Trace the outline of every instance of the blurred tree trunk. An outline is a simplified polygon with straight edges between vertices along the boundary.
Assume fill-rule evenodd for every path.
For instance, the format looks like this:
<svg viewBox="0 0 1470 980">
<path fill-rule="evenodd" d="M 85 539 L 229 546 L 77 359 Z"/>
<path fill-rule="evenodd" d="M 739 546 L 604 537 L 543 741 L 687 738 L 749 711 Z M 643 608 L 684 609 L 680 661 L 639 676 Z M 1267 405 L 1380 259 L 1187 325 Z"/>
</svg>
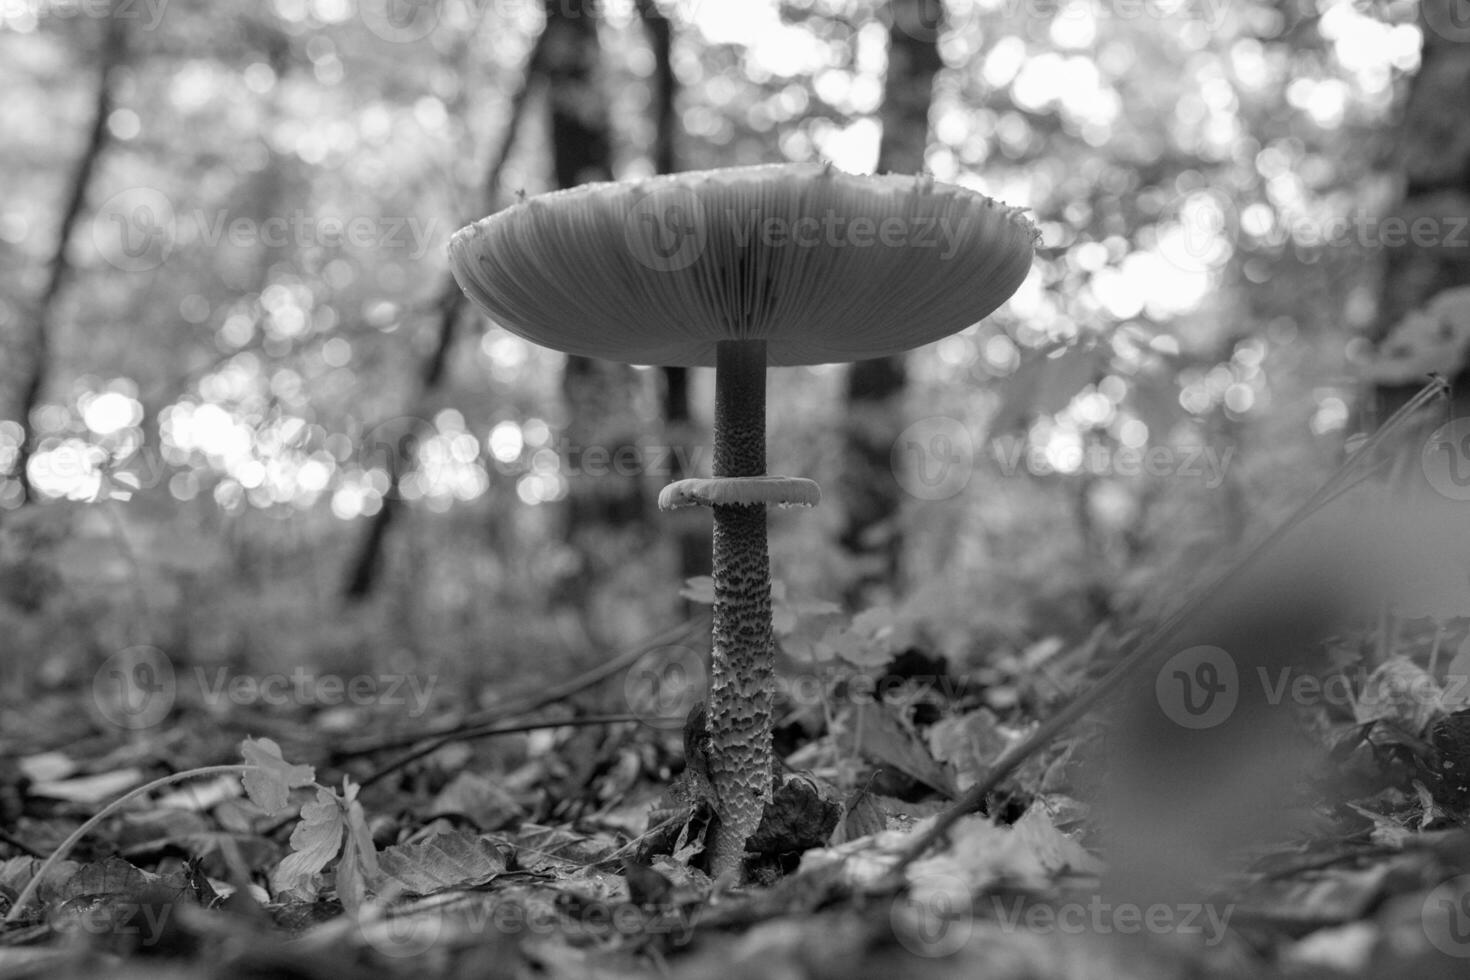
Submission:
<svg viewBox="0 0 1470 980">
<path fill-rule="evenodd" d="M 1374 339 L 1381 342 L 1399 321 L 1446 289 L 1470 285 L 1470 248 L 1466 248 L 1466 222 L 1470 220 L 1470 129 L 1464 107 L 1470 98 L 1470 24 L 1458 12 L 1464 5 L 1458 0 L 1422 0 L 1420 14 L 1423 42 L 1421 66 L 1412 80 L 1394 145 L 1397 164 L 1403 176 L 1403 196 L 1393 216 L 1402 219 L 1407 230 L 1426 220 L 1435 230 L 1434 244 L 1420 245 L 1411 236 L 1399 247 L 1387 248 Z M 1454 416 L 1470 415 L 1470 366 L 1445 364 L 1444 371 L 1454 386 Z M 1383 421 L 1423 385 L 1415 384 L 1380 387 L 1376 393 L 1378 423 Z"/>
<path fill-rule="evenodd" d="M 432 350 L 421 365 L 410 415 L 416 418 L 428 414 L 427 408 L 444 386 L 449 358 L 461 316 L 467 308 L 467 299 L 451 272 L 446 271 L 439 285 L 434 304 L 435 340 Z M 543 32 L 536 40 L 527 61 L 520 85 L 512 99 L 504 135 L 487 165 L 478 201 L 463 218 L 466 224 L 497 209 L 502 173 L 516 139 L 532 90 L 543 73 L 549 35 Z M 344 598 L 351 602 L 361 601 L 372 593 L 381 576 L 384 549 L 389 529 L 403 506 L 403 500 L 397 490 L 397 482 L 404 472 L 404 466 L 394 467 L 392 491 L 385 495 L 381 509 L 372 518 L 350 567 L 343 589 Z"/>
<path fill-rule="evenodd" d="M 297 157 L 269 150 L 266 166 L 244 176 L 230 194 L 232 216 L 252 222 L 252 227 L 264 227 L 265 222 L 288 212 L 293 203 L 301 207 L 307 201 L 306 184 L 299 170 Z M 232 568 L 240 581 L 256 588 L 282 576 L 288 553 L 273 536 L 280 523 L 253 506 L 236 513 L 220 515 Z M 253 54 L 258 52 L 270 66 L 277 81 L 258 102 L 263 125 L 272 129 L 291 116 L 285 93 L 305 53 L 293 48 L 290 36 L 280 29 L 274 17 L 264 16 L 257 20 L 243 16 L 237 23 Z M 242 299 L 257 297 L 271 284 L 273 268 L 294 269 L 295 255 L 286 237 L 263 238 L 254 244 L 254 255 L 237 262 L 216 262 L 215 270 L 225 288 Z M 232 351 L 222 356 L 216 366 L 237 352 Z M 180 386 L 199 383 L 196 375 Z"/>
<path fill-rule="evenodd" d="M 652 154 L 655 171 L 661 175 L 679 170 L 675 142 L 678 125 L 676 107 L 678 84 L 672 65 L 672 26 L 653 0 L 638 0 L 638 14 L 648 36 L 654 59 L 653 87 L 654 131 Z M 700 439 L 691 415 L 690 400 L 690 369 L 682 367 L 664 367 L 660 372 L 663 384 L 661 394 L 670 472 L 666 475 L 669 482 L 695 475 L 696 454 Z M 687 509 L 666 514 L 663 518 L 673 525 L 681 580 L 712 573 L 712 545 L 706 517 L 697 509 Z M 686 602 L 686 613 L 692 610 Z"/>
<path fill-rule="evenodd" d="M 577 566 L 555 586 L 559 603 L 582 609 L 595 580 L 620 562 L 615 541 L 620 529 L 643 521 L 645 504 L 641 464 L 625 473 L 619 458 L 636 446 L 639 428 L 634 401 L 639 382 L 636 372 L 628 365 L 568 355 L 562 379 L 562 392 L 567 414 L 562 459 L 569 488 L 564 511 L 565 540 L 573 548 Z M 557 188 L 567 188 L 612 178 L 609 106 L 598 69 L 601 61 L 596 0 L 546 0 L 546 75 L 548 86 L 552 167 Z M 607 453 L 584 466 L 584 453 L 594 447 Z"/>
<path fill-rule="evenodd" d="M 857 562 L 857 572 L 845 595 L 851 605 L 871 601 L 875 590 L 894 583 L 898 576 L 902 544 L 897 525 L 901 490 L 890 467 L 891 449 L 903 427 L 902 401 L 906 384 L 905 362 L 901 356 L 858 362 L 849 370 L 847 388 L 847 421 L 840 494 L 848 513 L 839 543 Z M 889 58 L 881 112 L 882 128 L 878 172 L 919 173 L 924 167 L 934 80 L 942 65 L 937 40 L 944 13 L 943 0 L 889 0 Z"/>
<path fill-rule="evenodd" d="M 12 472 L 19 485 L 22 504 L 32 499 L 34 492 L 27 470 L 35 446 L 30 417 L 40 402 L 52 361 L 52 335 L 56 301 L 71 270 L 66 253 L 73 232 L 80 219 L 93 173 L 110 140 L 108 121 L 114 102 L 113 84 L 116 71 L 128 57 L 128 42 L 125 17 L 109 15 L 102 18 L 103 34 L 96 59 L 97 77 L 91 129 L 86 143 L 68 179 L 64 208 L 62 212 L 44 286 L 35 303 L 25 368 L 18 386 L 18 396 L 13 406 L 13 416 L 21 427 L 20 443 Z"/>
</svg>

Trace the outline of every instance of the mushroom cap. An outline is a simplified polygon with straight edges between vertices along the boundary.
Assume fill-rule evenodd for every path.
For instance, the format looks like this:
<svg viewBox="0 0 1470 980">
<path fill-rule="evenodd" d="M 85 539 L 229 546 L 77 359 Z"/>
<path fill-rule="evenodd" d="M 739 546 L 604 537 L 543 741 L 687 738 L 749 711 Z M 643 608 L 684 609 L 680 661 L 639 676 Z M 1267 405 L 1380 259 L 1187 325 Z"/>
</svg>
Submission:
<svg viewBox="0 0 1470 980">
<path fill-rule="evenodd" d="M 502 327 L 539 345 L 569 353 L 630 363 L 672 366 L 713 366 L 719 340 L 764 340 L 772 366 L 847 362 L 897 354 L 962 330 L 991 313 L 1018 288 L 1030 269 L 1037 232 L 1021 213 L 972 190 L 936 182 L 927 176 L 855 176 L 818 164 L 780 164 L 680 173 L 631 182 L 589 184 L 524 200 L 457 232 L 448 246 L 453 273 L 465 292 Z"/>
</svg>

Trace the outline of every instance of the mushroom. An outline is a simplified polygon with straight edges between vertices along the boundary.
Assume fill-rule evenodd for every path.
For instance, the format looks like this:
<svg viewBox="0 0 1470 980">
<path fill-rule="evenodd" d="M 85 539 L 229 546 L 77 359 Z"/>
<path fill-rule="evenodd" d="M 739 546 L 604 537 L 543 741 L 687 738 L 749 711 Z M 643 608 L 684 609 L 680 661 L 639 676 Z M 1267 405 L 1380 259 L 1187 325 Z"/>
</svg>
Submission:
<svg viewBox="0 0 1470 980">
<path fill-rule="evenodd" d="M 735 870 L 773 792 L 771 736 L 773 656 L 766 506 L 814 506 L 820 495 L 813 481 L 765 473 L 765 379 L 767 367 L 847 362 L 897 354 L 962 330 L 991 313 L 1017 289 L 1029 271 L 1037 233 L 1021 213 L 973 191 L 920 176 L 855 176 L 819 164 L 784 164 L 681 173 L 630 182 L 590 184 L 525 200 L 459 231 L 448 246 L 454 275 L 468 296 L 505 329 L 542 346 L 578 355 L 646 365 L 716 367 L 713 478 L 680 480 L 662 491 L 662 508 L 707 504 L 713 511 L 714 610 L 708 760 L 717 820 L 709 861 L 715 875 Z"/>
</svg>

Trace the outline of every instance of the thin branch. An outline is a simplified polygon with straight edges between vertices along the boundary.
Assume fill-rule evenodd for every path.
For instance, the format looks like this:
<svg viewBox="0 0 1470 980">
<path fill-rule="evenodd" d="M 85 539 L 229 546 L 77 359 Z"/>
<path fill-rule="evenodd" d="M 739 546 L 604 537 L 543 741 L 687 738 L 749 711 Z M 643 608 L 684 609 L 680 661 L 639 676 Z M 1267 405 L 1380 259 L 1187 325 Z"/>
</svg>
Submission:
<svg viewBox="0 0 1470 980">
<path fill-rule="evenodd" d="M 56 300 L 71 270 L 66 254 L 68 245 L 81 216 L 92 177 L 99 159 L 111 140 L 107 123 L 115 102 L 111 77 L 127 56 L 126 20 L 110 14 L 106 18 L 99 56 L 92 125 L 87 141 L 69 179 L 66 203 L 61 215 L 54 248 L 48 263 L 49 275 L 37 301 L 32 332 L 30 368 L 21 387 L 18 421 L 23 432 L 12 475 L 19 481 L 22 501 L 30 501 L 34 492 L 27 472 L 29 460 L 34 450 L 30 430 L 30 417 L 40 400 L 49 371 L 52 352 L 51 335 Z"/>
<path fill-rule="evenodd" d="M 588 689 L 631 665 L 656 647 L 675 645 L 700 634 L 708 634 L 709 618 L 705 616 L 682 622 L 630 648 L 592 669 L 530 697 L 497 703 L 457 723 L 369 741 L 335 753 L 336 760 L 348 759 L 386 750 L 411 746 L 428 739 L 453 735 L 536 711 Z"/>
<path fill-rule="evenodd" d="M 478 206 L 467 220 L 474 220 L 494 210 L 499 195 L 502 175 L 517 138 L 536 81 L 541 75 L 546 56 L 547 39 L 544 31 L 537 38 L 526 61 L 521 84 L 512 98 L 504 137 L 488 162 Z M 466 307 L 466 297 L 451 273 L 446 271 L 432 306 L 438 318 L 434 349 L 422 365 L 410 415 L 419 415 L 430 396 L 443 385 L 458 323 Z M 348 602 L 360 602 L 371 594 L 379 580 L 382 557 L 389 528 L 403 504 L 397 485 L 405 467 L 398 467 L 392 475 L 393 485 L 383 499 L 381 508 L 373 517 L 350 568 L 342 593 Z"/>
<path fill-rule="evenodd" d="M 652 719 L 645 715 L 624 713 L 620 714 L 586 716 L 556 719 L 546 719 L 508 724 L 479 726 L 436 739 L 394 760 L 359 782 L 362 787 L 367 787 L 429 755 L 446 745 L 455 742 L 494 736 L 565 727 L 584 727 L 631 722 L 648 722 L 661 721 L 672 725 L 682 721 L 676 718 Z"/>
<path fill-rule="evenodd" d="M 36 895 L 49 872 L 70 853 L 77 843 L 106 819 L 119 811 L 132 801 L 163 787 L 187 780 L 206 776 L 244 774 L 262 769 L 255 764 L 233 764 L 206 767 L 170 774 L 131 790 L 109 804 L 73 831 L 37 869 L 13 904 L 2 922 L 8 924 L 19 920 L 31 899 Z"/>
<path fill-rule="evenodd" d="M 1239 561 L 1194 594 L 1088 690 L 1044 722 L 1029 737 L 1004 753 L 975 786 L 937 816 L 933 825 L 904 848 L 888 876 L 890 885 L 903 869 L 943 838 L 962 817 L 978 809 L 1006 777 L 1074 724 L 1145 665 L 1157 658 L 1211 599 L 1244 575 L 1282 538 L 1352 486 L 1357 485 L 1382 464 L 1374 459 L 1377 449 L 1411 423 L 1415 414 L 1434 399 L 1447 396 L 1448 384 L 1436 377 L 1342 464 L 1326 483 Z"/>
</svg>

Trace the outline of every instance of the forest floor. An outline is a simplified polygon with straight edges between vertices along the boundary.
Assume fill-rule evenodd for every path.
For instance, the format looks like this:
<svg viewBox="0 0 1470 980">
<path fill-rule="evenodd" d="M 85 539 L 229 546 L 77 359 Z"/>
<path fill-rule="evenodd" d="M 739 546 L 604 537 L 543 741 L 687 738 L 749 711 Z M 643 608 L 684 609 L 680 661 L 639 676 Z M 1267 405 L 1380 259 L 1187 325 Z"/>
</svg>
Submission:
<svg viewBox="0 0 1470 980">
<path fill-rule="evenodd" d="M 600 715 L 610 687 L 635 704 L 626 675 L 602 669 L 534 704 L 505 702 L 474 713 L 451 701 L 420 717 L 347 703 L 274 707 L 237 678 L 217 678 L 235 697 L 171 697 L 165 718 L 141 718 L 147 702 L 119 703 L 100 681 L 7 703 L 0 745 L 0 908 L 10 915 L 0 939 L 0 976 L 233 977 L 811 977 L 1460 977 L 1470 961 L 1470 838 L 1465 829 L 1470 712 L 1450 683 L 1466 665 L 1470 622 L 1399 632 L 1398 654 L 1363 671 L 1368 639 L 1342 636 L 1293 681 L 1289 729 L 1248 706 L 1206 742 L 1116 714 L 1088 719 L 1030 760 L 932 849 L 895 874 L 897 854 L 998 755 L 1078 688 L 1054 679 L 1096 675 L 1108 643 L 1040 644 L 1013 662 L 962 676 L 914 649 L 868 671 L 874 697 L 855 697 L 851 671 L 815 705 L 782 696 L 776 742 L 789 773 L 781 813 L 770 812 L 747 884 L 712 880 L 701 868 L 709 814 L 700 808 L 687 731 L 650 716 Z M 125 665 L 134 695 L 158 678 L 143 661 Z M 108 804 L 157 780 L 167 781 L 115 808 Z M 29 891 L 45 859 L 66 849 Z M 193 768 L 238 766 L 185 778 Z"/>
</svg>

